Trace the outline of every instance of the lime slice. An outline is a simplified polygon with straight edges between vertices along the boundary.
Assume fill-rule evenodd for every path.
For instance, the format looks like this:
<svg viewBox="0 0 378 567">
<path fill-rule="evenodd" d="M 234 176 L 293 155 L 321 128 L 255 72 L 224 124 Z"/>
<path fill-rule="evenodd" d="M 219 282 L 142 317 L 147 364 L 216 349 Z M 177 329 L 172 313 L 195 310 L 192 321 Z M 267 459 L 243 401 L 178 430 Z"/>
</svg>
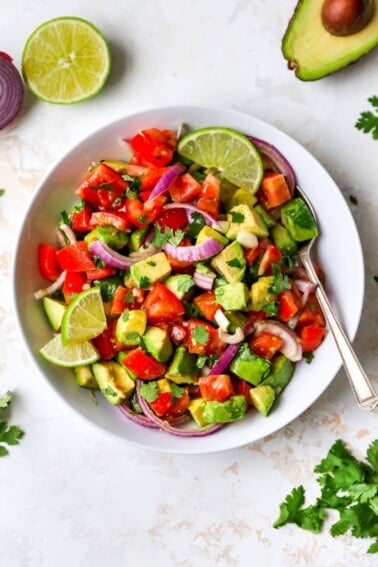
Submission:
<svg viewBox="0 0 378 567">
<path fill-rule="evenodd" d="M 75 367 L 82 366 L 94 363 L 100 358 L 99 354 L 95 348 L 90 342 L 86 341 L 78 343 L 74 342 L 71 342 L 64 346 L 62 342 L 62 338 L 60 334 L 58 334 L 43 347 L 39 351 L 44 358 L 55 365 L 65 367 Z"/>
<path fill-rule="evenodd" d="M 98 93 L 103 88 L 110 71 L 110 51 L 106 40 L 100 31 L 88 21 L 75 17 L 61 17 L 42 23 L 29 37 L 25 45 L 22 58 L 22 69 L 25 80 L 32 92 L 38 97 L 50 103 L 69 104 L 87 99 Z"/>
<path fill-rule="evenodd" d="M 73 341 L 77 342 L 89 340 L 100 335 L 107 325 L 105 312 L 100 290 L 98 287 L 93 287 L 78 294 L 69 305 L 63 315 L 61 326 L 62 343 L 66 345 L 69 341 Z"/>
<path fill-rule="evenodd" d="M 178 152 L 184 157 L 206 168 L 216 168 L 221 172 L 224 178 L 239 187 L 243 187 L 252 193 L 256 192 L 260 185 L 263 173 L 263 165 L 261 157 L 254 145 L 247 137 L 232 129 L 220 127 L 210 127 L 191 132 L 182 138 L 178 145 Z"/>
</svg>

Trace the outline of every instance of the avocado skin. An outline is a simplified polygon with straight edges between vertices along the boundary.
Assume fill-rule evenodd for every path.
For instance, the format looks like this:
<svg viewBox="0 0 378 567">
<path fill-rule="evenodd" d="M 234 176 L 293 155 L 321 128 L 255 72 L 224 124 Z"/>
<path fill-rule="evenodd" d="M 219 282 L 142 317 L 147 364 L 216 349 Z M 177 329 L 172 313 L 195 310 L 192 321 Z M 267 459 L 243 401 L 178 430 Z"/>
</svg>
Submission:
<svg viewBox="0 0 378 567">
<path fill-rule="evenodd" d="M 299 0 L 284 34 L 281 47 L 284 58 L 288 61 L 288 68 L 295 71 L 296 78 L 305 81 L 318 80 L 339 70 L 366 54 L 378 45 L 378 6 L 375 6 L 375 13 L 369 24 L 359 32 L 348 36 L 340 37 L 333 36 L 325 29 L 321 20 L 321 10 L 324 0 Z"/>
</svg>

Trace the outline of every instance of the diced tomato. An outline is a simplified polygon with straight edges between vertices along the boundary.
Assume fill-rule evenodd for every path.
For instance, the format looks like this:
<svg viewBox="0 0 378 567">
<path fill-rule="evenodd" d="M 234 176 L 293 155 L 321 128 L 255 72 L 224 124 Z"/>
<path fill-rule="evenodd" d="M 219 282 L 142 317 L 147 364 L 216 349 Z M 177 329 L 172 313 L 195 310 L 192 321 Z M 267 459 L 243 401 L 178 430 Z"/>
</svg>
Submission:
<svg viewBox="0 0 378 567">
<path fill-rule="evenodd" d="M 199 384 L 201 395 L 204 399 L 216 401 L 223 402 L 230 398 L 235 393 L 230 376 L 225 374 L 221 374 L 217 375 L 209 375 L 200 377 Z"/>
<path fill-rule="evenodd" d="M 218 336 L 218 331 L 210 324 L 199 319 L 190 319 L 189 321 L 185 321 L 183 325 L 187 330 L 187 335 L 184 341 L 189 352 L 200 355 L 220 354 L 224 349 L 226 345 Z"/>
<path fill-rule="evenodd" d="M 166 369 L 166 365 L 157 361 L 139 347 L 128 352 L 123 360 L 123 364 L 132 372 L 142 380 L 151 380 L 163 375 Z"/>
<path fill-rule="evenodd" d="M 92 339 L 92 342 L 94 346 L 98 351 L 100 355 L 100 358 L 104 360 L 108 360 L 112 359 L 116 355 L 117 351 L 112 340 L 113 336 L 113 330 L 108 326 L 100 335 Z"/>
<path fill-rule="evenodd" d="M 267 332 L 263 332 L 257 336 L 253 336 L 249 341 L 249 345 L 254 354 L 269 359 L 271 359 L 277 351 L 279 351 L 283 345 L 283 340 L 279 337 Z"/>
<path fill-rule="evenodd" d="M 170 130 L 160 130 L 156 128 L 151 128 L 139 132 L 128 141 L 134 152 L 134 156 L 138 162 L 143 165 L 150 164 L 156 167 L 162 167 L 166 165 L 172 160 L 174 151 L 176 144 L 176 137 L 174 132 Z"/>
<path fill-rule="evenodd" d="M 91 257 L 90 253 L 88 251 L 88 244 L 84 241 L 79 241 L 74 244 L 70 244 L 57 251 L 56 255 L 57 261 L 62 270 L 65 270 L 81 272 L 85 272 L 96 268 L 95 264 Z"/>
<path fill-rule="evenodd" d="M 116 211 L 112 212 L 108 211 L 98 211 L 91 214 L 90 223 L 92 229 L 95 226 L 112 226 L 120 231 L 124 231 L 130 228 L 131 224 L 129 221 L 128 215 L 124 212 L 120 211 Z"/>
<path fill-rule="evenodd" d="M 65 300 L 67 304 L 74 298 L 77 293 L 83 292 L 83 287 L 87 282 L 87 277 L 85 272 L 67 271 L 65 279 L 63 285 L 63 293 Z"/>
<path fill-rule="evenodd" d="M 110 311 L 110 316 L 121 315 L 125 309 L 137 309 L 140 307 L 143 300 L 143 293 L 140 301 L 135 297 L 131 290 L 121 285 L 117 287 L 111 302 Z"/>
<path fill-rule="evenodd" d="M 76 191 L 76 195 L 83 199 L 92 205 L 97 209 L 109 209 L 114 201 L 123 194 L 128 186 L 128 182 L 125 181 L 120 174 L 104 163 L 99 163 L 92 171 L 88 173 Z"/>
<path fill-rule="evenodd" d="M 87 280 L 90 281 L 99 280 L 113 275 L 116 273 L 116 269 L 111 266 L 106 265 L 108 266 L 106 266 L 102 268 L 96 268 L 87 272 Z"/>
<path fill-rule="evenodd" d="M 165 416 L 169 421 L 172 418 L 177 417 L 181 415 L 188 409 L 190 401 L 190 396 L 186 388 L 180 398 L 174 400 L 171 406 L 168 410 Z"/>
<path fill-rule="evenodd" d="M 260 188 L 256 195 L 263 206 L 268 210 L 279 206 L 291 199 L 291 194 L 284 175 L 280 173 L 272 171 L 266 171 L 262 180 Z"/>
<path fill-rule="evenodd" d="M 272 244 L 268 244 L 268 245 L 262 257 L 260 262 L 258 271 L 258 275 L 261 276 L 274 264 L 278 263 L 282 259 L 282 255 L 280 251 L 276 246 Z"/>
<path fill-rule="evenodd" d="M 141 186 L 141 192 L 151 191 L 155 186 L 164 173 L 169 170 L 166 167 L 162 168 L 148 167 L 129 164 L 127 168 L 127 172 L 130 176 L 140 178 Z"/>
<path fill-rule="evenodd" d="M 219 214 L 219 201 L 215 199 L 209 199 L 201 197 L 198 200 L 197 205 L 201 210 L 211 215 L 216 218 Z"/>
<path fill-rule="evenodd" d="M 181 175 L 173 182 L 169 188 L 169 192 L 173 201 L 176 202 L 187 202 L 191 201 L 197 197 L 200 193 L 202 189 L 201 185 L 193 176 L 188 173 L 184 173 L 186 174 Z"/>
<path fill-rule="evenodd" d="M 303 352 L 311 352 L 319 347 L 323 339 L 325 332 L 325 327 L 318 325 L 314 324 L 310 324 L 305 326 L 300 329 L 299 335 L 301 340 Z"/>
<path fill-rule="evenodd" d="M 259 240 L 258 245 L 257 247 L 243 250 L 247 265 L 250 266 L 264 253 L 270 243 L 269 239 L 265 238 Z"/>
<path fill-rule="evenodd" d="M 62 271 L 57 261 L 57 250 L 54 246 L 43 243 L 38 244 L 38 263 L 40 272 L 43 277 L 51 281 L 55 281 L 60 275 Z"/>
<path fill-rule="evenodd" d="M 164 205 L 166 202 L 167 198 L 164 194 L 159 196 L 144 203 L 143 208 L 144 212 L 148 217 L 148 222 L 150 223 L 154 222 L 161 213 Z"/>
<path fill-rule="evenodd" d="M 198 200 L 197 205 L 199 208 L 213 216 L 217 217 L 219 215 L 220 201 L 220 183 L 219 179 L 212 174 L 208 174 L 204 180 L 199 199 Z"/>
<path fill-rule="evenodd" d="M 89 232 L 92 228 L 90 222 L 93 209 L 87 202 L 80 210 L 71 212 L 70 215 L 72 229 L 77 232 Z"/>
<path fill-rule="evenodd" d="M 152 402 L 149 402 L 149 405 L 157 416 L 162 417 L 170 408 L 172 404 L 172 392 L 161 392 L 156 400 Z"/>
<path fill-rule="evenodd" d="M 279 319 L 285 322 L 289 321 L 300 309 L 300 304 L 291 290 L 285 290 L 284 292 L 280 293 L 278 297 L 279 305 L 279 309 L 277 315 Z"/>
<path fill-rule="evenodd" d="M 252 405 L 250 394 L 250 391 L 251 385 L 246 382 L 243 380 L 237 380 L 236 382 L 235 389 L 237 394 L 239 395 L 243 395 L 245 398 L 248 407 Z"/>
<path fill-rule="evenodd" d="M 173 230 L 181 229 L 188 224 L 187 214 L 184 209 L 176 208 L 172 208 L 164 211 L 157 217 L 156 222 L 160 227 L 165 228 L 170 228 Z"/>
<path fill-rule="evenodd" d="M 317 299 L 314 293 L 311 293 L 306 304 L 302 310 L 299 316 L 297 324 L 298 327 L 311 324 L 316 324 L 321 326 L 325 326 L 325 319 L 320 307 Z"/>
<path fill-rule="evenodd" d="M 213 321 L 215 314 L 218 309 L 222 309 L 220 305 L 216 302 L 215 293 L 212 291 L 208 291 L 201 294 L 194 298 L 193 302 L 199 310 L 200 310 L 204 317 L 210 321 Z"/>
<path fill-rule="evenodd" d="M 144 302 L 144 307 L 146 311 L 148 322 L 151 324 L 162 322 L 170 322 L 176 321 L 179 317 L 185 313 L 185 309 L 181 302 L 172 291 L 168 289 L 165 285 L 157 281 L 151 288 Z"/>
<path fill-rule="evenodd" d="M 129 223 L 139 228 L 144 228 L 158 217 L 162 210 L 163 205 L 165 202 L 165 197 L 158 197 L 143 204 L 139 199 L 127 199 L 125 203 L 125 209 Z"/>
</svg>

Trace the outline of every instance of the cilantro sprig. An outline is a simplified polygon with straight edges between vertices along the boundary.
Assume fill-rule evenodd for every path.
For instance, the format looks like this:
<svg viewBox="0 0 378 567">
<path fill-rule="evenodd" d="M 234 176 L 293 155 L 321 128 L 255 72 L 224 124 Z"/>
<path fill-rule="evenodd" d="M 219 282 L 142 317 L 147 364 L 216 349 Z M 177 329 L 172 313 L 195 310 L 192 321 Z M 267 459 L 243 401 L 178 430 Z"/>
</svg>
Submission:
<svg viewBox="0 0 378 567">
<path fill-rule="evenodd" d="M 161 229 L 160 225 L 156 225 L 154 229 L 154 233 L 152 241 L 153 245 L 159 248 L 163 247 L 168 241 L 174 246 L 178 246 L 181 242 L 184 237 L 184 232 L 179 229 L 175 231 L 168 227 L 165 228 L 164 231 Z"/>
<path fill-rule="evenodd" d="M 330 528 L 331 535 L 335 537 L 344 534 L 349 531 L 354 537 L 363 538 L 376 538 L 368 549 L 367 553 L 378 553 L 378 439 L 372 442 L 367 450 L 365 462 L 361 462 L 353 456 L 342 440 L 338 439 L 330 449 L 326 457 L 314 468 L 314 472 L 320 474 L 317 481 L 321 488 L 321 495 L 313 505 L 305 507 L 305 490 L 303 486 L 295 487 L 280 506 L 280 515 L 273 525 L 276 529 L 288 523 L 293 523 L 302 528 L 317 533 L 321 531 L 326 515 L 326 509 L 336 509 L 339 514 L 339 519 Z"/>
<path fill-rule="evenodd" d="M 7 446 L 17 445 L 24 434 L 22 430 L 18 426 L 14 425 L 8 425 L 7 420 L 0 420 L 0 457 L 6 456 L 9 452 Z M 8 391 L 0 397 L 0 419 L 2 410 L 9 408 L 12 400 L 12 393 Z"/>
<path fill-rule="evenodd" d="M 378 96 L 372 96 L 368 98 L 368 102 L 370 103 L 373 108 L 374 112 L 370 111 L 365 111 L 361 112 L 359 117 L 356 123 L 355 122 L 355 127 L 365 133 L 370 133 L 373 139 L 378 140 Z"/>
</svg>

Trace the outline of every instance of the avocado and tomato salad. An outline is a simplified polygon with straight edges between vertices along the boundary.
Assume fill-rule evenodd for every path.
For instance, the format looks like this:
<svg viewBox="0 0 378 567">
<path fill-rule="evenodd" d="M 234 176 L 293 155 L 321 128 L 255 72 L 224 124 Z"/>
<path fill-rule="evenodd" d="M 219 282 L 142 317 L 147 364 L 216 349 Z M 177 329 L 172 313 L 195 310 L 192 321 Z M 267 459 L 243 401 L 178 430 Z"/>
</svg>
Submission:
<svg viewBox="0 0 378 567">
<path fill-rule="evenodd" d="M 79 387 L 99 390 L 110 404 L 120 407 L 130 419 L 148 427 L 159 427 L 173 433 L 186 430 L 185 421 L 193 423 L 188 434 L 216 432 L 223 424 L 239 420 L 256 410 L 266 417 L 274 409 L 281 393 L 291 381 L 297 361 L 311 358 L 324 339 L 325 321 L 316 298 L 314 284 L 308 281 L 297 255 L 300 244 L 317 235 L 318 229 L 305 202 L 294 194 L 287 172 L 278 171 L 264 157 L 264 144 L 253 147 L 262 174 L 255 191 L 234 185 L 223 176 L 222 169 L 210 168 L 194 162 L 181 154 L 174 130 L 151 128 L 137 133 L 127 141 L 131 156 L 124 160 L 105 159 L 92 164 L 74 192 L 79 200 L 71 210 L 62 212 L 58 225 L 59 245 L 42 242 L 37 249 L 40 274 L 50 282 L 40 297 L 54 333 L 59 333 L 63 314 L 73 300 L 89 288 L 96 287 L 100 290 L 106 319 L 106 328 L 90 341 L 99 356 L 93 364 L 84 364 L 79 360 L 73 372 Z"/>
</svg>

